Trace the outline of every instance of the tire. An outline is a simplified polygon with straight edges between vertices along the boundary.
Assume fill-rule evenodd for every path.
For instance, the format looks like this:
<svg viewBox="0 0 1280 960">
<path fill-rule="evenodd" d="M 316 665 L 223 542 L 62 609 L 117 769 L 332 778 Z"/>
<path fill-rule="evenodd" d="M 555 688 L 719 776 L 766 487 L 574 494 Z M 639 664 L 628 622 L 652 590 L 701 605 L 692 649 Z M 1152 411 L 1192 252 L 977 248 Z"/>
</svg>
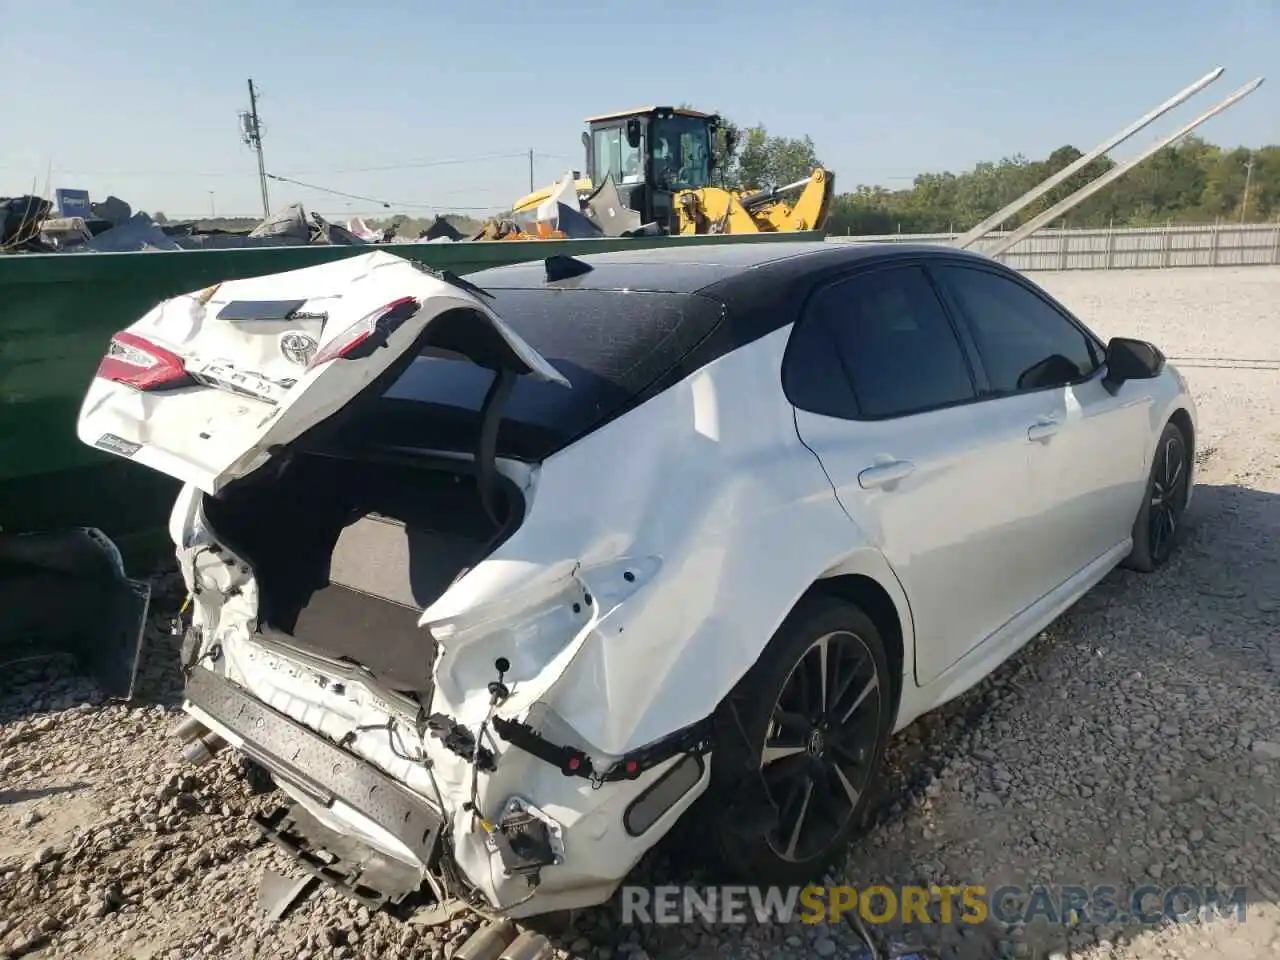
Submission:
<svg viewBox="0 0 1280 960">
<path fill-rule="evenodd" d="M 1136 571 L 1149 573 L 1160 569 L 1172 556 L 1182 530 L 1182 520 L 1187 504 L 1192 464 L 1191 453 L 1185 436 L 1177 425 L 1171 422 L 1165 426 L 1156 449 L 1142 504 L 1135 520 L 1132 532 L 1133 548 L 1123 565 Z"/>
<path fill-rule="evenodd" d="M 863 826 L 892 725 L 893 688 L 883 641 L 873 622 L 860 608 L 837 599 L 818 595 L 803 598 L 779 628 L 760 657 L 719 709 L 710 785 L 700 819 L 704 838 L 712 840 L 719 871 L 754 884 L 798 885 L 820 878 L 824 871 L 843 856 L 853 835 Z M 826 715 L 816 722 L 823 698 L 815 679 L 826 665 Z"/>
</svg>

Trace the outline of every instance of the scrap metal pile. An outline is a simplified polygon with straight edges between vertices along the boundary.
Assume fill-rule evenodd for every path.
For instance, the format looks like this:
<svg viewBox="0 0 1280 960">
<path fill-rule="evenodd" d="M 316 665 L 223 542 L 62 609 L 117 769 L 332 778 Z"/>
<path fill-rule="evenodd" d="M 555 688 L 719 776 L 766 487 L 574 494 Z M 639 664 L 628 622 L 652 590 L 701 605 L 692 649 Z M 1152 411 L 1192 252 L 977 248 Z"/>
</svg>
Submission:
<svg viewBox="0 0 1280 960">
<path fill-rule="evenodd" d="M 392 242 L 394 230 L 373 231 L 357 218 L 344 227 L 313 213 L 308 215 L 299 202 L 287 206 L 247 231 L 222 229 L 201 221 L 158 222 L 144 212 L 134 212 L 129 204 L 113 196 L 100 203 L 92 204 L 92 216 L 53 216 L 53 204 L 37 196 L 24 196 L 10 199 L 0 198 L 0 253 L 83 253 L 169 251 L 275 246 L 319 245 L 359 245 Z"/>
</svg>

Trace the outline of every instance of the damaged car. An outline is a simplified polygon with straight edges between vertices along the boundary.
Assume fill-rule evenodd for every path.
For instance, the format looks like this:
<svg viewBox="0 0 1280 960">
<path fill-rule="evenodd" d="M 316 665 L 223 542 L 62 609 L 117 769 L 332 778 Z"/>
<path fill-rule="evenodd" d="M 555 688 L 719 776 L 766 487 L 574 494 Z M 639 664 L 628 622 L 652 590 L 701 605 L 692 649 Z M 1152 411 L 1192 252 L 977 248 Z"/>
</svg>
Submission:
<svg viewBox="0 0 1280 960">
<path fill-rule="evenodd" d="M 1023 275 L 979 255 L 936 246 L 791 242 L 686 246 L 549 259 L 454 277 L 379 251 L 276 275 L 228 282 L 163 302 L 111 341 L 79 414 L 80 439 L 184 482 L 169 523 L 191 607 L 183 645 L 187 755 L 198 761 L 229 745 L 268 771 L 285 800 L 260 826 L 310 871 L 374 907 L 425 899 L 517 918 L 607 901 L 639 858 L 686 817 L 722 864 L 752 882 L 792 884 L 815 878 L 844 851 L 867 810 L 889 736 L 972 686 L 1037 634 L 1119 563 L 1151 571 L 1169 559 L 1191 495 L 1196 413 L 1183 378 L 1149 342 L 1100 338 Z"/>
</svg>

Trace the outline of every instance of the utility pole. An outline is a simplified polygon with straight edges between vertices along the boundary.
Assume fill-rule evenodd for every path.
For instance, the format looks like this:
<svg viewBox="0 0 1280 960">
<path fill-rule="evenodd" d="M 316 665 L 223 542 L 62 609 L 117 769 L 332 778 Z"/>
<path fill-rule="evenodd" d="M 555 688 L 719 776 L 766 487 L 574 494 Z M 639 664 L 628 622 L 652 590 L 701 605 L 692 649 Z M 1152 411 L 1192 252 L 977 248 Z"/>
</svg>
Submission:
<svg viewBox="0 0 1280 960">
<path fill-rule="evenodd" d="M 1247 210 L 1251 183 L 1251 179 L 1254 162 L 1255 161 L 1251 153 L 1249 159 L 1246 164 L 1246 177 L 1241 204 L 1240 223 L 1243 226 L 1246 222 Z"/>
<path fill-rule="evenodd" d="M 531 193 L 535 190 L 534 177 L 534 150 L 530 149 L 528 152 L 529 168 L 529 189 Z"/>
<path fill-rule="evenodd" d="M 211 218 L 216 218 L 215 191 L 211 190 L 208 191 L 210 208 L 210 214 Z"/>
<path fill-rule="evenodd" d="M 266 175 L 262 146 L 262 130 L 257 107 L 257 93 L 253 81 L 249 79 L 248 84 L 250 111 L 240 113 L 242 141 L 256 151 L 264 218 L 271 216 Z"/>
</svg>

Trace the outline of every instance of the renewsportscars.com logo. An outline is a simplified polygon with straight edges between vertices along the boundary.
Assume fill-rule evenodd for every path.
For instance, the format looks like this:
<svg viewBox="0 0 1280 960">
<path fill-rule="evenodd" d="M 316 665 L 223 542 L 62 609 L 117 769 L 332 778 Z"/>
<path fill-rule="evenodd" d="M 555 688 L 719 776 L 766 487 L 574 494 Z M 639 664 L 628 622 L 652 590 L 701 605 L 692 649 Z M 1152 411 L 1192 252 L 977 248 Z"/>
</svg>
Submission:
<svg viewBox="0 0 1280 960">
<path fill-rule="evenodd" d="M 1078 923 L 1154 925 L 1235 917 L 1242 922 L 1246 916 L 1247 887 L 1236 886 L 1225 892 L 1215 885 L 1199 886 L 1184 884 L 1167 887 L 1144 885 L 1125 892 L 1112 885 L 1003 886 L 990 890 L 984 885 L 942 886 L 812 886 L 787 888 L 743 886 L 691 887 L 667 886 L 652 887 L 624 886 L 621 891 L 621 919 L 623 923 L 659 924 L 776 922 L 833 923 L 853 914 L 868 924 L 986 923 L 990 919 L 1004 924 L 1044 922 L 1071 925 Z"/>
</svg>

